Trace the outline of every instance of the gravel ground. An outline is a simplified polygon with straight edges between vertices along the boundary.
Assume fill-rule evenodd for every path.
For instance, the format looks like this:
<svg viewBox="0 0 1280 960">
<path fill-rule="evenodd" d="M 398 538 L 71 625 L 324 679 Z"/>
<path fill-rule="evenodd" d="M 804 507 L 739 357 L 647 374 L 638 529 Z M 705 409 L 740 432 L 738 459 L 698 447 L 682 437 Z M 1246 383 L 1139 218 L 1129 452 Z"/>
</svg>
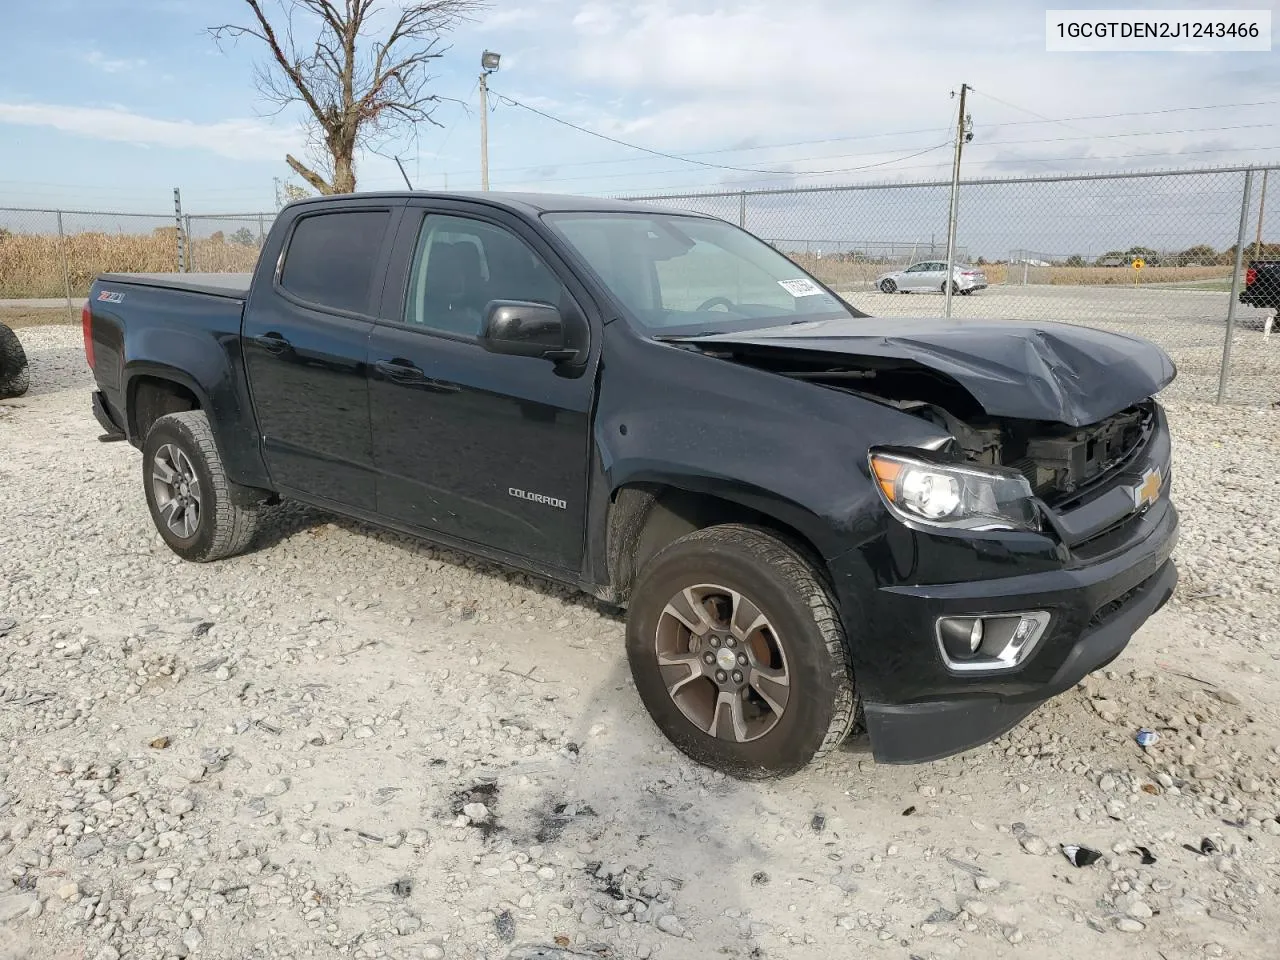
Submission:
<svg viewBox="0 0 1280 960">
<path fill-rule="evenodd" d="M 620 620 L 585 599 L 532 579 L 298 507 L 280 507 L 255 553 L 211 566 L 185 565 L 164 548 L 146 514 L 136 450 L 97 443 L 78 328 L 34 327 L 20 331 L 31 360 L 31 394 L 0 404 L 0 858 L 0 958 L 268 957 L 525 958 L 885 957 L 896 958 L 1116 956 L 1139 960 L 1274 957 L 1280 883 L 1280 738 L 1277 733 L 1280 536 L 1280 412 L 1173 402 L 1176 495 L 1184 514 L 1181 591 L 1110 668 L 1054 702 L 995 744 L 925 767 L 877 767 L 859 740 L 803 774 L 779 783 L 741 784 L 689 764 L 650 725 L 627 678 Z M 1061 844 L 1098 850 L 1096 863 L 1073 867 Z M 1146 751 L 1133 741 L 1142 726 L 1160 734 Z"/>
</svg>

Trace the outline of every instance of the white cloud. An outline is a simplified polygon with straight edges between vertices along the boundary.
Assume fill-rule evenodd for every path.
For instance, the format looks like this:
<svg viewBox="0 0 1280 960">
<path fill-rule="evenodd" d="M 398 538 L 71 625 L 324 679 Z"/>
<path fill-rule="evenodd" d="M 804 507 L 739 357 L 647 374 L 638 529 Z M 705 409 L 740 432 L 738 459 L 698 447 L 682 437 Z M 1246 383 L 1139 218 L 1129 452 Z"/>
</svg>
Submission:
<svg viewBox="0 0 1280 960">
<path fill-rule="evenodd" d="M 1168 114 L 1073 125 L 1035 124 L 1030 112 L 1053 118 L 1267 99 L 1280 95 L 1276 81 L 1243 83 L 1240 58 L 1208 55 L 1083 56 L 1045 53 L 1043 7 L 1013 1 L 985 3 L 979 16 L 930 0 L 884 6 L 832 0 L 794 0 L 786 4 L 748 0 L 733 4 L 707 0 L 543 0 L 539 35 L 556 39 L 515 49 L 527 68 L 520 78 L 527 103 L 536 91 L 576 89 L 567 107 L 547 109 L 600 132 L 662 150 L 683 153 L 752 141 L 770 143 L 927 130 L 932 132 L 769 151 L 720 158 L 733 165 L 804 171 L 854 167 L 908 154 L 949 138 L 956 105 L 947 95 L 965 81 L 979 90 L 969 101 L 977 133 L 967 166 L 1024 157 L 1147 155 L 1136 164 L 1150 167 L 1200 145 L 1193 134 L 1107 139 L 1108 135 L 1141 131 L 1161 132 L 1269 119 L 1260 108 L 1241 119 L 1239 113 Z M 1280 133 L 1242 130 L 1226 142 L 1241 149 L 1280 142 Z M 921 165 L 948 162 L 947 155 L 910 160 L 918 177 Z M 1055 142 L 1053 138 L 1078 135 L 1081 127 L 1099 140 Z M 1010 150 L 995 141 L 1042 140 Z M 1199 155 L 1204 164 L 1234 158 Z M 1016 172 L 1016 167 L 994 165 L 990 172 Z"/>
<path fill-rule="evenodd" d="M 110 58 L 95 50 L 82 55 L 84 62 L 109 74 L 119 73 L 144 69 L 148 62 L 144 59 L 120 58 Z"/>
<path fill-rule="evenodd" d="M 231 119 L 207 123 L 167 120 L 144 116 L 118 107 L 85 107 L 35 103 L 0 103 L 0 123 L 49 128 L 92 139 L 125 142 L 154 147 L 204 150 L 235 160 L 280 159 L 285 151 L 300 149 L 304 142 L 302 133 L 272 127 L 254 119 Z"/>
</svg>

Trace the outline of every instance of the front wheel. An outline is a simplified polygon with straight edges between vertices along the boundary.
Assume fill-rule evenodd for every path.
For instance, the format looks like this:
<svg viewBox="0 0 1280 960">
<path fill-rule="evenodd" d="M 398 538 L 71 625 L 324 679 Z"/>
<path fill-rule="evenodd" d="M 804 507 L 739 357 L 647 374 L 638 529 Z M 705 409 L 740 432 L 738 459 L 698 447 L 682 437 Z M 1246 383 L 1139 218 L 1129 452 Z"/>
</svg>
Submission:
<svg viewBox="0 0 1280 960">
<path fill-rule="evenodd" d="M 143 450 L 143 477 L 147 502 L 156 528 L 170 549 L 184 559 L 195 562 L 218 560 L 243 552 L 251 542 L 257 526 L 258 510 L 233 503 L 230 483 L 221 462 L 208 419 L 204 411 L 197 410 L 163 415 L 149 428 Z"/>
<path fill-rule="evenodd" d="M 657 726 L 679 749 L 698 762 L 738 778 L 759 779 L 792 774 L 838 745 L 852 729 L 855 708 L 854 685 L 844 633 L 829 593 L 811 564 L 787 543 L 764 529 L 724 524 L 691 533 L 666 547 L 647 565 L 632 595 L 626 631 L 628 656 L 639 695 Z"/>
<path fill-rule="evenodd" d="M 897 289 L 896 283 L 891 279 L 886 279 L 880 283 L 880 290 L 886 294 L 893 294 Z"/>
</svg>

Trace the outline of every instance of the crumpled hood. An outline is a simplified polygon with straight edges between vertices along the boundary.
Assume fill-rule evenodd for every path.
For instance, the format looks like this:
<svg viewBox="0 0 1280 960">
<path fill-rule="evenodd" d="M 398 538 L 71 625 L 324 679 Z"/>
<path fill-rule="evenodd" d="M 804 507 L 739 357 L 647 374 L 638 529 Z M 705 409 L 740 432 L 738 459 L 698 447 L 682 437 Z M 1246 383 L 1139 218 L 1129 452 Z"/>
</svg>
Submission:
<svg viewBox="0 0 1280 960">
<path fill-rule="evenodd" d="M 669 339 L 706 347 L 723 344 L 850 358 L 882 358 L 906 360 L 948 376 L 968 390 L 989 415 L 1060 422 L 1074 426 L 1090 425 L 1153 395 L 1173 380 L 1177 372 L 1170 357 L 1157 345 L 1140 338 L 1070 324 L 1011 321 L 965 321 L 924 318 L 867 317 L 808 322 L 741 333 Z"/>
</svg>

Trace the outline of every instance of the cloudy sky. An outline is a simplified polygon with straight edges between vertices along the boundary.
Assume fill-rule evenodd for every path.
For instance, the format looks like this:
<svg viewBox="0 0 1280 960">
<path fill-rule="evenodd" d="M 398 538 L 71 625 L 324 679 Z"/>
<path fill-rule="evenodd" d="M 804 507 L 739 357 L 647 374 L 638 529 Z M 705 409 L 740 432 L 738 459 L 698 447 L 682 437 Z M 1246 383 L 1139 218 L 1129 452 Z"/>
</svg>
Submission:
<svg viewBox="0 0 1280 960">
<path fill-rule="evenodd" d="M 439 124 L 382 149 L 401 156 L 417 187 L 469 189 L 479 184 L 476 77 L 480 52 L 487 47 L 504 55 L 492 90 L 591 130 L 704 164 L 653 157 L 593 138 L 498 100 L 492 105 L 490 150 L 493 188 L 612 193 L 946 177 L 957 86 L 971 83 L 975 139 L 966 152 L 965 174 L 1007 174 L 1280 161 L 1280 54 L 1046 54 L 1044 6 L 1027 2 L 956 3 L 903 0 L 890 5 L 838 0 L 775 2 L 695 0 L 496 0 L 483 18 L 452 35 L 450 51 L 438 62 Z M 240 0 L 45 0 L 10 4 L 0 46 L 0 204 L 163 211 L 180 185 L 187 208 L 196 212 L 272 209 L 273 178 L 290 176 L 283 153 L 304 148 L 299 115 L 270 116 L 254 89 L 251 66 L 261 53 L 248 42 L 220 49 L 203 28 L 247 14 Z M 367 154 L 359 163 L 360 188 L 397 187 L 401 182 L 392 160 Z"/>
</svg>

